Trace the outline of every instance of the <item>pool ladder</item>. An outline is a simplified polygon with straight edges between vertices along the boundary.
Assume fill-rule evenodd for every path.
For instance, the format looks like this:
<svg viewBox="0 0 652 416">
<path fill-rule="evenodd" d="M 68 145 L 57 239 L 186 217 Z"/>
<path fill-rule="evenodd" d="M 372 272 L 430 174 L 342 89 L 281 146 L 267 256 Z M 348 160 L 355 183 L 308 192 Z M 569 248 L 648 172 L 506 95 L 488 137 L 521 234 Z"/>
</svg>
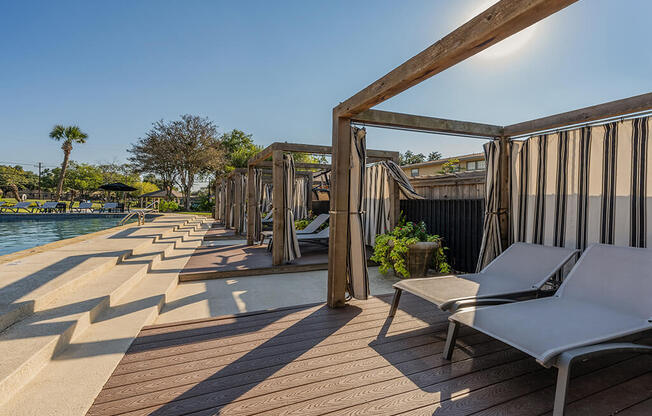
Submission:
<svg viewBox="0 0 652 416">
<path fill-rule="evenodd" d="M 155 211 L 157 207 L 157 201 L 154 201 L 142 209 L 138 209 L 131 211 L 120 220 L 119 225 L 123 225 L 127 223 L 127 221 L 135 215 L 139 216 L 138 217 L 138 227 L 145 224 L 146 213 Z"/>
</svg>

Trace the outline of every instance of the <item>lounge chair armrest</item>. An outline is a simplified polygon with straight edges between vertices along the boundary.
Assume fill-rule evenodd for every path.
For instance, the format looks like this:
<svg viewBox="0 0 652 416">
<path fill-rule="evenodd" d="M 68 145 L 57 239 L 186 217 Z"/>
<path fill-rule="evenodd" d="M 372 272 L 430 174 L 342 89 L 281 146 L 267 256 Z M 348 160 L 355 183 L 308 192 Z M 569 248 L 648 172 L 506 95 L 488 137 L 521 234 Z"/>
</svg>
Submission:
<svg viewBox="0 0 652 416">
<path fill-rule="evenodd" d="M 611 353 L 624 352 L 652 353 L 652 346 L 633 343 L 601 343 L 572 349 L 565 351 L 547 363 L 542 364 L 547 367 L 553 366 L 558 367 L 571 365 L 573 361 L 591 356 L 597 356 Z"/>
<path fill-rule="evenodd" d="M 479 306 L 484 306 L 497 305 L 507 303 L 511 303 L 516 301 L 516 299 L 502 298 L 473 298 L 475 299 L 459 300 L 454 300 L 443 303 L 439 306 L 441 310 L 447 310 L 454 313 L 461 309 L 465 308 L 469 308 Z"/>
</svg>

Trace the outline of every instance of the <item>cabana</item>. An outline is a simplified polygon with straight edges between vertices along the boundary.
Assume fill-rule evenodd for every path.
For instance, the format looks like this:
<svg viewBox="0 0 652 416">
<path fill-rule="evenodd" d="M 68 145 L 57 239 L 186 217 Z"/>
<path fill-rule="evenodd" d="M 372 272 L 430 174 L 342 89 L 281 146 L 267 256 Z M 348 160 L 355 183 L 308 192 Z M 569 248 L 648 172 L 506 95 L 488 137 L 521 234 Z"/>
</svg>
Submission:
<svg viewBox="0 0 652 416">
<path fill-rule="evenodd" d="M 287 228 L 287 219 L 285 214 L 290 206 L 288 195 L 283 191 L 289 187 L 284 185 L 284 180 L 288 175 L 287 171 L 289 167 L 288 160 L 284 155 L 295 153 L 306 153 L 320 155 L 332 155 L 332 147 L 326 146 L 294 143 L 276 142 L 267 147 L 249 161 L 249 177 L 261 176 L 261 169 L 271 169 L 272 174 L 273 226 L 273 237 L 274 243 L 272 249 L 273 265 L 280 265 L 287 261 L 288 254 L 292 257 L 292 253 L 284 253 L 293 245 L 292 239 L 284 235 L 290 232 Z M 247 217 L 247 244 L 254 244 L 258 237 L 260 230 L 262 195 L 262 187 L 259 182 L 253 181 L 248 184 L 248 211 L 256 214 Z M 399 214 L 399 187 L 395 181 L 389 181 L 391 206 L 389 210 L 391 217 L 389 221 L 392 225 L 397 222 Z M 314 172 L 318 170 L 330 170 L 332 165 L 319 163 L 293 163 L 294 168 L 308 169 L 305 173 L 308 183 L 307 190 L 312 190 Z M 378 150 L 366 150 L 366 162 L 388 161 L 398 162 L 399 153 L 395 152 Z M 305 198 L 311 202 L 312 196 L 309 191 Z"/>
<path fill-rule="evenodd" d="M 352 277 L 347 272 L 350 238 L 349 219 L 351 215 L 349 188 L 352 147 L 352 125 L 359 124 L 469 137 L 490 140 L 485 146 L 487 164 L 486 207 L 484 233 L 479 266 L 485 265 L 503 251 L 512 241 L 551 242 L 561 245 L 572 243 L 561 236 L 573 233 L 567 227 L 572 220 L 566 213 L 575 207 L 583 225 L 573 230 L 579 237 L 581 249 L 586 246 L 585 235 L 592 235 L 592 241 L 615 242 L 613 229 L 616 219 L 613 210 L 617 189 L 631 199 L 634 214 L 628 216 L 630 224 L 620 224 L 636 230 L 634 239 L 639 245 L 644 233 L 640 218 L 646 214 L 635 203 L 645 200 L 643 175 L 647 149 L 648 118 L 629 120 L 617 134 L 615 122 L 623 122 L 631 115 L 641 116 L 652 108 L 652 93 L 645 94 L 506 126 L 455 120 L 377 110 L 373 107 L 468 58 L 573 3 L 576 0 L 536 1 L 504 0 L 497 3 L 342 103 L 333 108 L 333 174 L 331 180 L 331 215 L 328 286 L 328 304 L 332 307 L 343 307 Z M 632 183 L 631 190 L 623 191 L 627 183 L 615 184 L 613 176 L 617 151 L 637 154 L 620 171 L 623 175 L 633 165 L 638 184 Z M 571 189 L 568 175 L 569 169 L 578 169 L 583 182 L 577 185 L 580 204 L 567 193 Z M 588 208 L 588 186 L 599 195 L 604 204 L 592 203 Z M 597 163 L 590 168 L 588 162 L 589 155 L 605 164 L 604 176 Z M 595 134 L 607 137 L 604 149 L 598 142 L 588 143 Z M 627 144 L 617 145 L 618 138 L 625 137 L 637 136 Z M 559 167 L 554 183 L 546 181 L 546 173 L 551 174 Z M 566 166 L 555 166 L 557 154 L 566 162 Z M 546 218 L 555 217 L 553 227 L 545 228 Z M 605 220 L 606 231 L 599 231 L 601 215 Z M 519 145 L 513 139 L 534 136 Z M 588 176 L 599 175 L 600 179 L 588 184 Z M 596 121 L 611 122 L 603 126 L 595 125 Z M 592 217 L 591 225 L 586 225 L 587 215 Z M 548 230 L 556 228 L 556 237 Z"/>
</svg>

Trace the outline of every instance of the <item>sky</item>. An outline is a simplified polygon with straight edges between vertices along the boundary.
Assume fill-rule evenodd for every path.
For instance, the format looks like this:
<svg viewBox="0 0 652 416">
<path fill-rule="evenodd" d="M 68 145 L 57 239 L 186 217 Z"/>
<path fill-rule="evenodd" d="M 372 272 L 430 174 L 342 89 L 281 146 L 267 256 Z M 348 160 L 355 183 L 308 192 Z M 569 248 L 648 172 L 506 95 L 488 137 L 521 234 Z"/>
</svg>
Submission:
<svg viewBox="0 0 652 416">
<path fill-rule="evenodd" d="M 63 156 L 59 145 L 47 136 L 54 124 L 77 124 L 90 136 L 86 144 L 75 146 L 71 158 L 82 163 L 126 162 L 128 147 L 159 119 L 174 119 L 185 113 L 209 117 L 224 132 L 237 128 L 253 135 L 254 141 L 263 146 L 276 141 L 321 144 L 331 144 L 331 109 L 460 25 L 491 4 L 488 0 L 447 0 L 274 1 L 220 1 L 216 0 L 154 1 L 18 1 L 0 0 L 0 164 L 59 165 Z M 501 43 L 379 105 L 378 109 L 505 125 L 652 91 L 652 55 L 650 51 L 652 2 L 645 0 L 582 0 L 537 24 L 532 31 L 511 46 Z M 446 156 L 482 151 L 482 140 L 373 128 L 368 128 L 367 141 L 368 148 L 420 152 L 438 151 Z"/>
</svg>

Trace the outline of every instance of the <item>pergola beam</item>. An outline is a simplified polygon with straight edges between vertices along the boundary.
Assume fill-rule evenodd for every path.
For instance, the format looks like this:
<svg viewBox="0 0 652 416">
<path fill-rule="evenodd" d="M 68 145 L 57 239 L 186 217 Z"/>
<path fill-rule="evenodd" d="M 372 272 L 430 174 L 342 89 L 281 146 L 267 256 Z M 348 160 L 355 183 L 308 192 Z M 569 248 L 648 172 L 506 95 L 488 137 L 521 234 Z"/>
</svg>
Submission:
<svg viewBox="0 0 652 416">
<path fill-rule="evenodd" d="M 272 166 L 272 162 L 266 159 L 271 158 L 273 151 L 280 151 L 288 153 L 303 153 L 327 155 L 332 155 L 332 147 L 330 146 L 297 143 L 275 142 L 270 145 L 249 160 L 247 164 L 259 167 L 267 167 Z M 367 149 L 367 159 L 376 161 L 381 160 L 394 160 L 398 158 L 399 153 L 394 151 Z M 306 168 L 330 168 L 331 164 L 295 163 L 295 167 Z"/>
<path fill-rule="evenodd" d="M 503 127 L 501 126 L 479 123 L 408 114 L 369 109 L 357 114 L 350 119 L 354 122 L 359 122 L 373 126 L 405 128 L 431 132 L 458 134 L 485 137 L 498 137 L 503 135 Z"/>
<path fill-rule="evenodd" d="M 337 117 L 351 117 L 380 103 L 501 41 L 575 2 L 576 0 L 502 0 L 492 6 L 429 47 L 393 70 L 336 107 L 334 111 Z"/>
<path fill-rule="evenodd" d="M 652 109 L 652 93 L 647 93 L 636 96 L 583 108 L 576 110 L 519 123 L 504 127 L 504 134 L 507 136 L 516 136 L 539 131 L 543 131 L 582 123 L 644 111 Z"/>
</svg>

